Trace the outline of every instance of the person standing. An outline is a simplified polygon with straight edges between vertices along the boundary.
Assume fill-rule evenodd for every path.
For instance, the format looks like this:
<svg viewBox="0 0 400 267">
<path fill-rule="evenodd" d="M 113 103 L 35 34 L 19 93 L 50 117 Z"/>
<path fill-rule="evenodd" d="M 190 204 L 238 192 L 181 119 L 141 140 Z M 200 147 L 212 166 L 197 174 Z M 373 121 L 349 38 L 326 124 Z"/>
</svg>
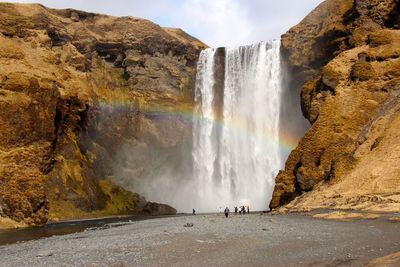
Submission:
<svg viewBox="0 0 400 267">
<path fill-rule="evenodd" d="M 195 211 L 196 212 L 194 208 L 192 212 L 193 212 L 193 215 L 195 215 Z"/>
<path fill-rule="evenodd" d="M 238 212 L 238 207 L 236 206 L 234 207 L 235 213 L 236 216 Z"/>
<path fill-rule="evenodd" d="M 249 206 L 247 206 L 247 213 L 249 214 L 250 213 L 249 208 Z"/>
<path fill-rule="evenodd" d="M 228 218 L 229 214 L 229 209 L 230 208 L 226 207 L 224 213 L 225 213 L 225 217 Z"/>
</svg>

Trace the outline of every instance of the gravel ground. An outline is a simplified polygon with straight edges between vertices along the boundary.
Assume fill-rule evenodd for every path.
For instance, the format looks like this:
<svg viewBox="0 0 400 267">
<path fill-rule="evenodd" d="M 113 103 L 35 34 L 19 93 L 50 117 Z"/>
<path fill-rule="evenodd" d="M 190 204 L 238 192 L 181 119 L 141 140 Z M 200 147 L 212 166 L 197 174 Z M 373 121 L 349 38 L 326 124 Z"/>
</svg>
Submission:
<svg viewBox="0 0 400 267">
<path fill-rule="evenodd" d="M 101 228 L 89 229 L 80 233 L 52 237 L 10 245 L 0 246 L 0 266 L 361 266 L 371 260 L 400 250 L 400 224 L 391 222 L 385 217 L 380 219 L 351 222 L 342 222 L 325 220 L 299 215 L 277 215 L 257 214 L 230 216 L 227 220 L 220 214 L 163 218 L 125 223 L 114 223 Z M 183 227 L 189 223 L 193 227 Z"/>
</svg>

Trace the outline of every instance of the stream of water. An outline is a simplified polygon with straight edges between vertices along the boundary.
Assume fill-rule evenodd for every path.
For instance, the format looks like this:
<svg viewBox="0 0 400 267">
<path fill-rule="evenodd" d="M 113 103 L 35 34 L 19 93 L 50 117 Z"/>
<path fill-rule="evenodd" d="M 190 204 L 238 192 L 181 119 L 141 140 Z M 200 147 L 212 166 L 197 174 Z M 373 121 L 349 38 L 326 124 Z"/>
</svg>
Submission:
<svg viewBox="0 0 400 267">
<path fill-rule="evenodd" d="M 193 204 L 201 212 L 216 210 L 217 207 L 249 205 L 252 210 L 266 210 L 274 189 L 274 179 L 282 164 L 282 159 L 279 143 L 279 123 L 282 87 L 281 83 L 280 48 L 280 41 L 272 41 L 234 48 L 216 49 L 212 48 L 202 51 L 198 64 L 195 97 L 196 106 L 193 130 L 193 179 L 195 183 L 196 190 L 193 196 L 195 200 Z"/>
</svg>

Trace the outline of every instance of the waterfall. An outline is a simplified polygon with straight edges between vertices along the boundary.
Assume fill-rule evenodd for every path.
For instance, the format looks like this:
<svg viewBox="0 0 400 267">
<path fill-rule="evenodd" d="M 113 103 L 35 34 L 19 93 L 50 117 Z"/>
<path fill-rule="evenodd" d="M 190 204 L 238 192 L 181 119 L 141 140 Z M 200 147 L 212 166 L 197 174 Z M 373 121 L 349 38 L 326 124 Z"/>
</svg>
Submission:
<svg viewBox="0 0 400 267">
<path fill-rule="evenodd" d="M 249 205 L 251 210 L 267 210 L 273 191 L 275 177 L 282 164 L 282 156 L 279 145 L 279 121 L 282 89 L 281 80 L 280 55 L 280 41 L 273 41 L 235 48 L 216 49 L 212 48 L 202 51 L 198 62 L 195 95 L 196 105 L 193 128 L 193 179 L 195 190 L 188 201 L 193 204 L 193 208 L 201 212 L 209 212 L 216 211 L 219 207 Z"/>
</svg>

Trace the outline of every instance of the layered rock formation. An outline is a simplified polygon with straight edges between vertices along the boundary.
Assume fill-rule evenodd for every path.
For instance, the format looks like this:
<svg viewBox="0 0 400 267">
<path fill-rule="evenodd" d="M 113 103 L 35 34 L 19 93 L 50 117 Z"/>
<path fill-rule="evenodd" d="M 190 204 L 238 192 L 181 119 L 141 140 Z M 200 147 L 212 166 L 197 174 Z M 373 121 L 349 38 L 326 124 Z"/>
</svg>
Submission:
<svg viewBox="0 0 400 267">
<path fill-rule="evenodd" d="M 112 163 L 118 160 L 121 148 L 129 144 L 129 148 L 138 150 L 145 159 L 151 158 L 149 146 L 160 148 L 166 156 L 184 142 L 191 126 L 180 116 L 171 116 L 168 123 L 161 118 L 164 114 L 179 114 L 178 111 L 191 110 L 196 61 L 200 50 L 205 45 L 178 29 L 164 29 L 146 20 L 129 17 L 118 18 L 72 10 L 58 10 L 48 9 L 40 5 L 25 5 L 0 3 L 0 118 L 0 221 L 13 221 L 28 225 L 45 223 L 48 219 L 57 219 L 142 212 L 151 213 L 174 213 L 174 209 L 152 203 L 148 204 L 143 198 L 112 183 L 119 181 Z M 138 172 L 148 160 L 138 161 L 139 166 L 132 168 Z"/>
<path fill-rule="evenodd" d="M 270 206 L 274 208 L 292 202 L 285 207 L 293 211 L 307 210 L 319 208 L 376 210 L 383 211 L 398 211 L 400 207 L 400 32 L 400 2 L 395 0 L 327 0 L 314 10 L 299 24 L 288 31 L 282 38 L 282 54 L 292 74 L 291 86 L 293 90 L 301 90 L 302 113 L 311 122 L 312 126 L 289 157 L 284 170 L 280 172 L 276 179 L 276 186 Z"/>
</svg>

